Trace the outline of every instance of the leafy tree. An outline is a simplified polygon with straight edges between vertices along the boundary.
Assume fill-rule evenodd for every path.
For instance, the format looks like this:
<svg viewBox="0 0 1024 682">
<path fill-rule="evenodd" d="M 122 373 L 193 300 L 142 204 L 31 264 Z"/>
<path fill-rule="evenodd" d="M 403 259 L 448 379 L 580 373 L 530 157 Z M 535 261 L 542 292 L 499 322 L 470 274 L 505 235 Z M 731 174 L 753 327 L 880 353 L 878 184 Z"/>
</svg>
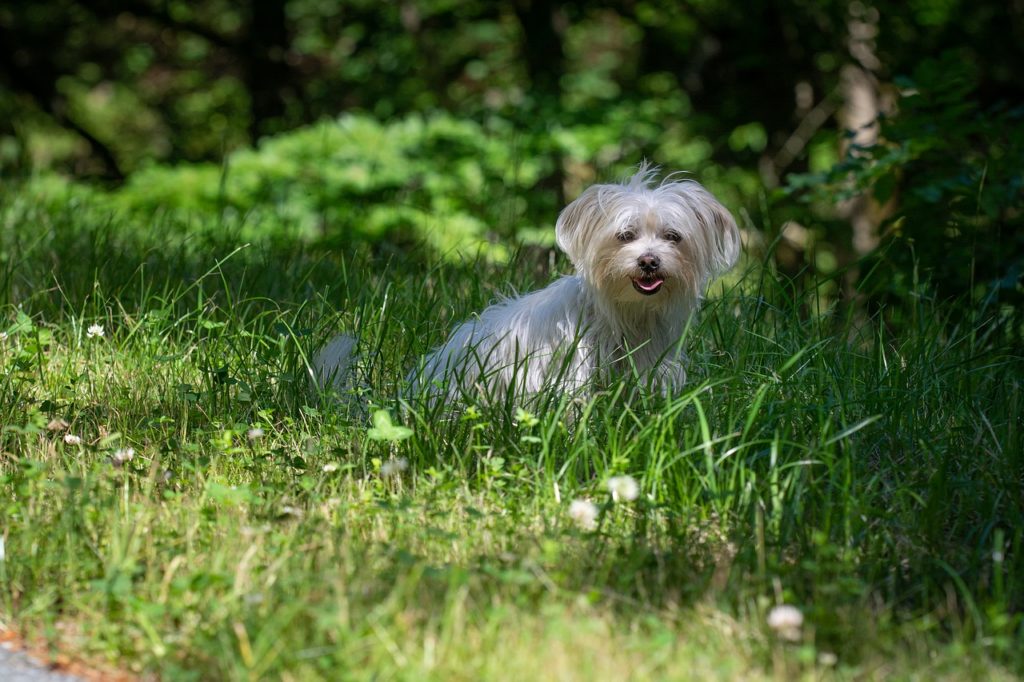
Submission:
<svg viewBox="0 0 1024 682">
<path fill-rule="evenodd" d="M 738 209 L 745 208 L 772 241 L 785 222 L 762 215 L 761 188 L 816 186 L 812 210 L 787 198 L 772 207 L 773 214 L 802 224 L 819 247 L 796 254 L 794 275 L 802 264 L 827 275 L 846 267 L 845 296 L 857 296 L 856 267 L 882 238 L 873 293 L 895 295 L 907 290 L 916 256 L 949 296 L 998 280 L 1004 293 L 1013 289 L 1019 197 L 1012 170 L 1018 148 L 1016 106 L 1024 97 L 1019 45 L 1024 41 L 1024 11 L 1016 4 L 923 0 L 904 2 L 857 0 L 754 0 L 740 4 L 722 1 L 617 0 L 598 4 L 564 0 L 405 0 L 399 4 L 362 0 L 274 0 L 231 3 L 220 0 L 44 0 L 0 6 L 0 173 L 10 177 L 45 168 L 121 180 L 157 162 L 220 162 L 267 137 L 347 112 L 389 123 L 447 111 L 504 140 L 513 164 L 535 163 L 540 210 L 548 214 L 584 185 L 648 156 L 672 169 L 694 171 Z M 958 55 L 924 72 L 921 61 L 949 47 Z M 896 233 L 913 236 L 914 253 L 889 246 Z M 973 263 L 966 278 L 943 270 L 955 263 Z M 868 106 L 854 117 L 854 105 L 863 98 Z M 941 245 L 943 256 L 928 253 L 931 244 Z M 864 192 L 883 202 L 873 209 Z M 836 203 L 836 197 L 858 197 L 856 202 Z M 900 80 L 912 75 L 916 90 Z"/>
<path fill-rule="evenodd" d="M 1022 205 L 1024 186 L 1024 107 L 1003 104 L 986 107 L 980 101 L 978 67 L 960 51 L 949 51 L 938 58 L 923 60 L 911 76 L 897 80 L 903 92 L 897 114 L 881 121 L 881 139 L 869 147 L 851 147 L 847 156 L 825 172 L 791 177 L 789 188 L 822 205 L 865 191 L 888 213 L 882 224 L 882 247 L 872 253 L 866 265 L 871 275 L 863 286 L 880 302 L 921 294 L 920 282 L 925 280 L 943 299 L 967 295 L 972 307 L 996 301 L 1019 306 L 1024 299 L 1024 239 Z"/>
</svg>

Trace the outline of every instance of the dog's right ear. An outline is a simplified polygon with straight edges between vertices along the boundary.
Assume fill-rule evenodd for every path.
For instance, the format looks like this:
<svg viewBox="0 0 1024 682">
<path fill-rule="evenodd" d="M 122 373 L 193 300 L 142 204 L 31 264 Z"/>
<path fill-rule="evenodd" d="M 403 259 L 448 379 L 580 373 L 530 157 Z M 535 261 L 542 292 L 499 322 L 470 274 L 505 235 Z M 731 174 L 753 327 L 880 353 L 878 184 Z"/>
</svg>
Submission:
<svg viewBox="0 0 1024 682">
<path fill-rule="evenodd" d="M 585 268 L 584 254 L 591 253 L 586 247 L 605 221 L 602 197 L 615 186 L 607 185 L 593 185 L 586 190 L 575 200 L 563 209 L 556 222 L 556 240 L 559 247 L 570 259 L 578 269 Z"/>
</svg>

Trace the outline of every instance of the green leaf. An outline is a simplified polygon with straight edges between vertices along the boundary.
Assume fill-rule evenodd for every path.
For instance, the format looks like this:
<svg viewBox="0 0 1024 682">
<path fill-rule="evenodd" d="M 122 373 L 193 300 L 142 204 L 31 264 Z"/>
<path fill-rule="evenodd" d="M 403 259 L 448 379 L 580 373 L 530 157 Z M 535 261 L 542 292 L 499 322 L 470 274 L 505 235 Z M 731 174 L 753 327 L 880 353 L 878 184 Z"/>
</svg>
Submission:
<svg viewBox="0 0 1024 682">
<path fill-rule="evenodd" d="M 515 421 L 524 427 L 529 428 L 535 426 L 539 421 L 539 419 L 531 413 L 521 408 L 516 408 L 515 415 Z"/>
<path fill-rule="evenodd" d="M 376 410 L 372 417 L 373 425 L 366 433 L 371 440 L 397 442 L 403 440 L 409 437 L 413 434 L 413 430 L 407 427 L 393 424 L 390 416 L 386 409 Z"/>
</svg>

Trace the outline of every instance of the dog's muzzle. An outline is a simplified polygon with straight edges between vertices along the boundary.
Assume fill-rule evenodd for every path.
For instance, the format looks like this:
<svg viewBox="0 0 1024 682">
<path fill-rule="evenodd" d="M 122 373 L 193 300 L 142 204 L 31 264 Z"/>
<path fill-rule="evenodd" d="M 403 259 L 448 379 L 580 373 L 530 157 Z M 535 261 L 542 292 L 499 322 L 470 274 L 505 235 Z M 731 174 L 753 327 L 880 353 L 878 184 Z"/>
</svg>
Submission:
<svg viewBox="0 0 1024 682">
<path fill-rule="evenodd" d="M 656 256 L 652 254 L 646 254 L 639 257 L 637 262 L 642 274 L 638 277 L 632 277 L 631 279 L 634 289 L 643 295 L 648 296 L 656 294 L 661 288 L 664 283 L 664 279 L 657 274 L 660 268 L 660 259 Z"/>
</svg>

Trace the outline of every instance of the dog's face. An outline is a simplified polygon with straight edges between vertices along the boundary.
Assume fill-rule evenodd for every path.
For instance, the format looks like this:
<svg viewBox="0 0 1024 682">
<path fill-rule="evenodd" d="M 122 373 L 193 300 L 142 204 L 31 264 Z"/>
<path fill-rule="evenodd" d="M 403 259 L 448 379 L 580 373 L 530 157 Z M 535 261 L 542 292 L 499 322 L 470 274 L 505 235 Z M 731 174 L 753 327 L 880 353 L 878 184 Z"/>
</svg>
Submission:
<svg viewBox="0 0 1024 682">
<path fill-rule="evenodd" d="M 689 301 L 699 297 L 710 278 L 732 267 L 739 255 L 739 232 L 731 215 L 708 191 L 694 181 L 665 182 L 651 187 L 652 172 L 643 168 L 623 185 L 593 185 L 561 212 L 556 227 L 557 243 L 573 262 L 579 272 L 602 296 L 619 304 L 665 305 L 684 299 Z"/>
</svg>

